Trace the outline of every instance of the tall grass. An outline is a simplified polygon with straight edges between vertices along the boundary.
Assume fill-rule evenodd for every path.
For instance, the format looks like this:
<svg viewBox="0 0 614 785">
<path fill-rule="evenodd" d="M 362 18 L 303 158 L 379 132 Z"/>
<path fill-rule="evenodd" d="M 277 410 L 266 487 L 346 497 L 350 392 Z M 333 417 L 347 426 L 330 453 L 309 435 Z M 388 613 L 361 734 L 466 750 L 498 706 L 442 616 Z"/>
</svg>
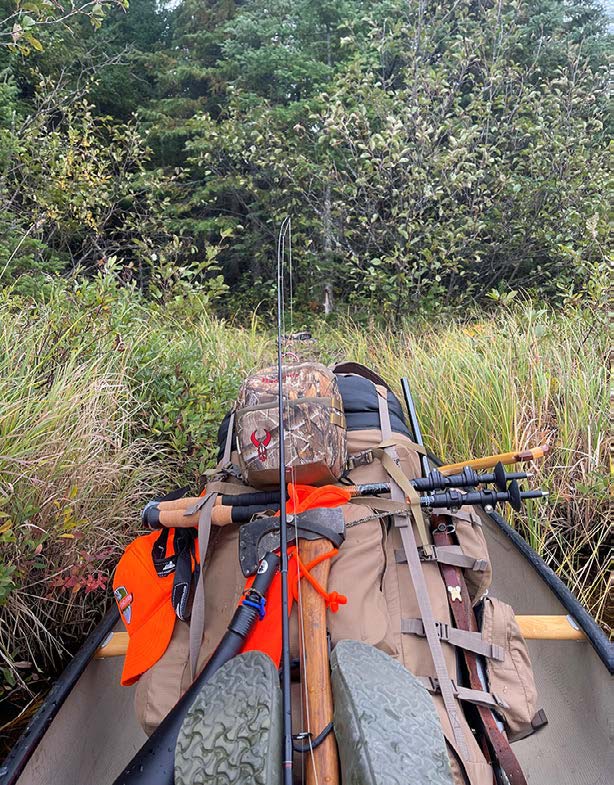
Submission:
<svg viewBox="0 0 614 785">
<path fill-rule="evenodd" d="M 156 306 L 104 279 L 72 288 L 52 288 L 44 303 L 21 299 L 6 293 L 0 299 L 0 626 L 0 668 L 5 696 L 19 706 L 41 678 L 54 674 L 99 617 L 110 597 L 108 582 L 122 548 L 137 532 L 142 504 L 160 492 L 196 479 L 216 461 L 217 429 L 247 372 L 274 359 L 274 340 L 254 319 L 249 327 L 236 327 L 214 319 L 198 299 Z M 406 323 L 389 330 L 350 323 L 316 325 L 317 351 L 323 362 L 350 358 L 372 366 L 395 385 L 407 374 L 415 395 L 426 442 L 431 451 L 450 461 L 548 442 L 554 451 L 536 470 L 534 482 L 551 491 L 550 503 L 530 505 L 511 521 L 606 627 L 612 623 L 612 608 L 606 608 L 607 496 L 606 469 L 606 333 L 598 315 L 579 311 L 557 314 L 525 305 L 487 319 L 435 325 Z"/>
<path fill-rule="evenodd" d="M 435 326 L 406 324 L 398 331 L 363 330 L 348 322 L 328 334 L 329 359 L 347 356 L 376 368 L 394 386 L 403 375 L 409 377 L 428 449 L 449 462 L 547 443 L 553 449 L 545 461 L 534 466 L 532 483 L 550 491 L 549 503 L 529 503 L 521 513 L 514 514 L 508 506 L 503 513 L 569 586 L 581 601 L 607 628 L 613 624 L 612 609 L 606 610 L 608 592 L 606 562 L 611 532 L 608 520 L 608 448 L 607 331 L 601 315 L 578 310 L 561 315 L 527 304 L 512 311 L 504 311 L 488 320 Z"/>
<path fill-rule="evenodd" d="M 140 530 L 139 511 L 148 499 L 186 482 L 196 483 L 200 471 L 214 459 L 216 431 L 242 377 L 259 360 L 266 341 L 253 330 L 234 330 L 207 316 L 196 301 L 193 313 L 175 314 L 172 308 L 157 309 L 101 280 L 74 290 L 52 290 L 49 300 L 40 304 L 6 295 L 0 300 L 0 635 L 0 698 L 5 694 L 4 710 L 11 717 L 10 703 L 22 707 L 28 694 L 34 695 L 43 679 L 56 673 L 98 619 L 111 598 L 109 587 L 112 571 L 123 548 Z"/>
</svg>

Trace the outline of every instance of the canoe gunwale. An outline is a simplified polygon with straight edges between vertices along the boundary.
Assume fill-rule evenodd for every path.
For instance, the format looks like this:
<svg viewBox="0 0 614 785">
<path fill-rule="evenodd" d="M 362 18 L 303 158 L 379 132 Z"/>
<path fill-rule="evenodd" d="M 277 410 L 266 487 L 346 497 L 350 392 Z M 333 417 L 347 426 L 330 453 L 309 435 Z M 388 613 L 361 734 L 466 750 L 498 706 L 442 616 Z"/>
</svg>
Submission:
<svg viewBox="0 0 614 785">
<path fill-rule="evenodd" d="M 0 767 L 0 785 L 15 785 L 33 753 L 78 680 L 89 664 L 99 646 L 115 627 L 119 619 L 119 611 L 114 603 L 101 621 L 92 631 L 74 657 L 60 675 L 37 712 Z"/>
<path fill-rule="evenodd" d="M 582 630 L 610 674 L 614 674 L 614 646 L 604 631 L 590 614 L 580 603 L 573 593 L 516 530 L 512 528 L 497 511 L 487 512 L 480 508 L 480 514 L 488 517 L 511 542 L 532 566 Z"/>
</svg>

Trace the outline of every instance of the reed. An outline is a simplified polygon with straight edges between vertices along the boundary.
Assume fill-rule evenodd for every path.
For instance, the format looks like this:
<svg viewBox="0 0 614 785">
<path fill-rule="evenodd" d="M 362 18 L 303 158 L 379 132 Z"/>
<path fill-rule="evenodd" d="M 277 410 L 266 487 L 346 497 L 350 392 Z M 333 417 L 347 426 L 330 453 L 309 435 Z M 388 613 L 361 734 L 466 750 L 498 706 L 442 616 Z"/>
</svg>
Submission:
<svg viewBox="0 0 614 785">
<path fill-rule="evenodd" d="M 563 314 L 525 304 L 511 311 L 504 310 L 488 319 L 435 325 L 403 323 L 394 330 L 366 330 L 348 322 L 328 333 L 328 359 L 350 357 L 374 367 L 394 386 L 402 375 L 409 377 L 428 449 L 448 462 L 546 443 L 553 449 L 545 461 L 533 467 L 533 483 L 551 492 L 548 503 L 533 503 L 517 515 L 508 508 L 503 513 L 606 628 L 612 629 L 612 609 L 606 610 L 608 572 L 606 563 L 609 546 L 607 459 L 608 451 L 607 331 L 601 315 L 579 309 Z"/>
</svg>

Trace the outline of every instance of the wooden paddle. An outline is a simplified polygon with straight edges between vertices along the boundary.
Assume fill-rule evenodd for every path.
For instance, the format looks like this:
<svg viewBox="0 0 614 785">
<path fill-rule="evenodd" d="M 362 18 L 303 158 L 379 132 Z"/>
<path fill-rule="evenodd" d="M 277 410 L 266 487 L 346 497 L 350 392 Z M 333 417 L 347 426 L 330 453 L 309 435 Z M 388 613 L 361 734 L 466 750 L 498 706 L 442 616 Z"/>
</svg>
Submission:
<svg viewBox="0 0 614 785">
<path fill-rule="evenodd" d="M 303 698 L 305 727 L 316 737 L 333 719 L 333 701 L 330 677 L 326 620 L 326 605 L 324 600 L 306 579 L 300 585 L 300 610 L 302 621 L 298 628 L 306 633 L 301 638 L 301 679 Z M 321 783 L 328 785 L 339 785 L 339 758 L 334 733 L 330 732 L 321 744 L 306 754 L 306 785 Z M 299 539 L 299 556 L 304 565 L 331 551 L 331 543 L 325 539 L 309 540 Z M 330 570 L 330 558 L 310 569 L 311 576 L 326 589 Z"/>
<path fill-rule="evenodd" d="M 531 640 L 581 641 L 586 639 L 585 633 L 575 626 L 575 622 L 571 621 L 568 616 L 556 615 L 522 615 L 515 616 L 524 639 Z M 113 632 L 95 653 L 96 659 L 125 655 L 128 647 L 128 632 Z M 323 584 L 323 571 L 319 569 L 329 564 L 328 560 L 312 570 L 312 574 Z M 321 600 L 311 586 L 304 582 L 305 586 L 301 587 L 304 603 L 306 597 L 310 598 L 310 591 Z M 326 581 L 328 578 L 328 571 L 326 571 Z M 315 732 L 319 732 L 316 725 Z M 312 541 L 314 543 L 323 541 Z M 325 569 L 330 570 L 329 566 Z"/>
</svg>

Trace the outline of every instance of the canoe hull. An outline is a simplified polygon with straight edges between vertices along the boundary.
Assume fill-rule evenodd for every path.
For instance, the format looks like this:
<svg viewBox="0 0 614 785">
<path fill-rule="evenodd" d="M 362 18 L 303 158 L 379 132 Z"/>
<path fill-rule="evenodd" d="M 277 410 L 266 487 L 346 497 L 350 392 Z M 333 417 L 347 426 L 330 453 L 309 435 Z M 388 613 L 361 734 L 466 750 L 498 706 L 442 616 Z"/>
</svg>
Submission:
<svg viewBox="0 0 614 785">
<path fill-rule="evenodd" d="M 514 749 L 526 773 L 527 781 L 532 785 L 608 785 L 614 765 L 614 681 L 591 644 L 581 641 L 528 641 L 541 702 L 549 719 L 549 724 L 535 734 L 514 744 Z M 110 785 L 145 741 L 145 736 L 136 721 L 133 706 L 133 689 L 120 687 L 121 658 L 91 661 L 70 693 L 17 781 L 18 785 Z M 512 605 L 518 614 L 566 615 L 568 610 L 517 546 L 490 518 L 484 515 L 484 527 L 493 564 L 494 581 L 490 592 Z M 0 785 L 5 783 L 0 773 Z"/>
</svg>

